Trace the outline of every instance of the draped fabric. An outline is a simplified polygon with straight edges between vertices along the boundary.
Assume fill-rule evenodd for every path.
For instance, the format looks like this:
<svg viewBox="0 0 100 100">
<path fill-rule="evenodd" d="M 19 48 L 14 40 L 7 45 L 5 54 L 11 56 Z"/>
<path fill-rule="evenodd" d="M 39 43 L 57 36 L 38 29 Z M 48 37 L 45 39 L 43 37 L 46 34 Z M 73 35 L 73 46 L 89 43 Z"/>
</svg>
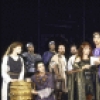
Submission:
<svg viewBox="0 0 100 100">
<path fill-rule="evenodd" d="M 90 63 L 90 60 L 83 60 L 79 62 L 76 62 L 73 64 L 73 68 L 74 70 L 81 69 L 81 71 L 74 73 L 68 75 L 68 100 L 86 100 L 86 95 L 90 94 L 93 95 L 94 95 L 94 91 L 92 77 L 94 72 L 92 72 L 92 67 L 91 65 L 90 69 L 86 70 L 87 69 L 83 70 L 82 71 L 82 66 L 87 65 L 91 64 Z"/>
<path fill-rule="evenodd" d="M 7 90 L 9 90 L 9 86 L 8 86 L 12 79 L 14 79 L 23 80 L 24 78 L 24 65 L 23 61 L 21 57 L 16 61 L 13 61 L 10 57 L 10 60 L 8 56 L 5 56 L 3 59 L 1 66 L 2 74 L 1 74 L 3 79 L 3 83 L 1 89 L 1 94 L 2 92 L 1 96 L 1 100 L 7 100 L 7 96 L 8 96 Z M 13 73 L 16 73 L 16 68 L 17 68 L 17 73 L 20 73 L 17 75 L 9 75 L 7 72 L 13 71 Z M 11 67 L 14 67 L 14 64 L 16 66 L 15 70 L 14 68 Z M 18 68 L 16 67 L 20 67 L 21 68 Z"/>
<path fill-rule="evenodd" d="M 66 59 L 64 55 L 59 56 L 57 53 L 56 55 L 54 55 L 51 59 L 51 63 L 50 61 L 49 68 L 50 72 L 54 73 L 55 79 L 55 87 L 56 89 L 60 89 L 64 92 L 68 92 L 67 85 L 67 77 L 66 73 L 67 69 L 67 63 Z M 58 82 L 58 80 L 59 80 L 59 81 Z M 61 80 L 61 81 L 60 82 L 60 80 Z"/>
</svg>

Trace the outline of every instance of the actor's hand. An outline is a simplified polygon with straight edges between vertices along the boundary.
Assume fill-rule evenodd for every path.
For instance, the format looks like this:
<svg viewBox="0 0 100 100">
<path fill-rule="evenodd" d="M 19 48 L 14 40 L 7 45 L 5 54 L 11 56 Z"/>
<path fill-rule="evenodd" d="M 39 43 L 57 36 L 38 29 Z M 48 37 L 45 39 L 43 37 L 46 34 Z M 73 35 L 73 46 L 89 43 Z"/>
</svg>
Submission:
<svg viewBox="0 0 100 100">
<path fill-rule="evenodd" d="M 30 78 L 26 78 L 25 81 L 27 82 L 31 82 L 31 79 Z"/>
<path fill-rule="evenodd" d="M 36 95 L 39 93 L 33 89 L 32 89 L 31 93 L 35 94 Z"/>
<path fill-rule="evenodd" d="M 90 67 L 90 65 L 86 65 L 81 68 L 83 69 L 89 69 Z"/>
<path fill-rule="evenodd" d="M 100 65 L 100 61 L 95 61 L 95 63 L 94 61 L 95 65 Z"/>
<path fill-rule="evenodd" d="M 12 79 L 11 82 L 15 82 L 19 80 L 17 79 Z"/>
</svg>

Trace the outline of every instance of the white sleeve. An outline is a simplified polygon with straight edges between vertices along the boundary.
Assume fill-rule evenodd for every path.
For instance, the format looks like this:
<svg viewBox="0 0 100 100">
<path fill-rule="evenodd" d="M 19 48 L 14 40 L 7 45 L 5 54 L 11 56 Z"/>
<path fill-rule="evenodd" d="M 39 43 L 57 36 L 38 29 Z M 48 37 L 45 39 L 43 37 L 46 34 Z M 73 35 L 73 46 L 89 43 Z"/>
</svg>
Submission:
<svg viewBox="0 0 100 100">
<path fill-rule="evenodd" d="M 47 88 L 43 89 L 39 91 L 38 90 L 38 94 L 41 98 L 42 99 L 44 98 L 48 98 L 53 91 L 54 90 L 50 88 Z"/>
<path fill-rule="evenodd" d="M 69 58 L 68 63 L 68 71 L 71 71 L 72 69 L 72 60 L 73 59 Z"/>
<path fill-rule="evenodd" d="M 21 57 L 22 67 L 18 80 L 23 80 L 24 78 L 24 62 L 22 58 Z"/>
<path fill-rule="evenodd" d="M 11 79 L 9 75 L 7 74 L 9 66 L 7 65 L 8 57 L 9 56 L 4 56 L 1 64 L 1 74 L 4 81 L 4 82 L 8 82 L 7 83 L 11 81 Z"/>
<path fill-rule="evenodd" d="M 68 61 L 67 63 L 67 58 L 65 58 L 65 71 L 69 70 L 68 69 L 68 64 L 67 66 Z"/>
</svg>

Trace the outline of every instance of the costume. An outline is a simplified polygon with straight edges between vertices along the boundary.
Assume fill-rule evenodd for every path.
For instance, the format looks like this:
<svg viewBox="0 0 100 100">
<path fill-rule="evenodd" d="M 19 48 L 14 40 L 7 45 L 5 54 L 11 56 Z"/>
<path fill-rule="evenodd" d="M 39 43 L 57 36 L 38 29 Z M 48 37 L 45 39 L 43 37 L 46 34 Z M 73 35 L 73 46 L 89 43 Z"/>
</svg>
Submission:
<svg viewBox="0 0 100 100">
<path fill-rule="evenodd" d="M 7 91 L 8 93 L 9 91 L 9 85 L 12 79 L 18 79 L 19 81 L 24 79 L 24 65 L 23 60 L 20 56 L 17 60 L 16 62 L 12 57 L 8 56 L 4 56 L 3 59 L 1 66 L 2 68 L 2 76 L 3 80 L 2 89 L 2 98 L 0 99 L 4 100 L 8 100 L 9 98 Z"/>
<path fill-rule="evenodd" d="M 46 70 L 49 71 L 49 70 L 48 66 L 50 61 L 53 56 L 54 54 L 55 56 L 55 52 L 48 51 L 44 52 L 44 53 L 42 57 L 44 63 L 46 67 Z"/>
<path fill-rule="evenodd" d="M 72 70 L 73 68 L 73 64 L 75 60 L 76 56 L 77 55 L 73 55 L 69 58 L 68 63 L 68 71 Z"/>
<path fill-rule="evenodd" d="M 82 67 L 82 66 L 89 65 L 90 65 L 90 59 L 88 60 L 82 60 L 79 62 L 75 62 L 73 66 L 74 70 L 81 69 L 81 71 L 78 72 L 74 74 L 75 78 L 74 77 L 74 81 L 76 81 L 76 84 L 73 86 L 78 88 L 74 88 L 77 89 L 73 92 L 76 93 L 76 99 L 79 100 L 86 100 L 86 96 L 89 95 L 87 94 L 94 95 L 93 81 L 92 81 L 94 70 L 94 66 L 92 66 L 88 69 L 86 69 L 82 70 Z"/>
<path fill-rule="evenodd" d="M 41 56 L 41 55 L 27 52 L 24 52 L 22 55 L 22 56 L 24 59 L 25 63 L 26 73 L 25 77 L 32 77 L 30 76 L 34 74 L 34 72 L 36 72 L 35 66 L 34 65 L 36 61 L 40 61 L 42 59 Z"/>
<path fill-rule="evenodd" d="M 96 81 L 97 82 L 93 85 L 96 86 L 96 100 L 100 100 L 100 66 L 98 66 L 98 67 L 95 74 L 96 78 L 95 82 Z M 95 48 L 93 52 L 94 57 L 100 57 L 100 48 Z"/>
<path fill-rule="evenodd" d="M 64 92 L 68 92 L 67 85 L 67 77 L 66 73 L 67 69 L 67 62 L 65 57 L 66 56 L 57 54 L 55 55 L 51 58 L 51 61 L 49 65 L 49 71 L 53 73 L 55 78 L 55 89 L 58 89 L 59 91 L 59 89 L 63 91 Z"/>
<path fill-rule="evenodd" d="M 53 77 L 51 73 L 47 73 L 43 76 L 38 75 L 40 74 L 36 74 L 31 77 L 32 82 L 34 82 L 36 89 L 37 92 L 38 90 L 38 93 L 35 99 L 36 100 L 55 100 L 53 90 L 54 92 L 54 82 Z"/>
<path fill-rule="evenodd" d="M 69 74 L 68 72 L 68 100 L 74 100 L 74 96 L 75 96 L 74 92 L 75 86 L 74 88 L 75 83 L 74 78 L 75 78 L 74 73 Z M 76 56 L 77 55 L 73 55 L 69 58 L 68 63 L 68 71 L 72 71 L 73 70 L 73 66 Z"/>
</svg>

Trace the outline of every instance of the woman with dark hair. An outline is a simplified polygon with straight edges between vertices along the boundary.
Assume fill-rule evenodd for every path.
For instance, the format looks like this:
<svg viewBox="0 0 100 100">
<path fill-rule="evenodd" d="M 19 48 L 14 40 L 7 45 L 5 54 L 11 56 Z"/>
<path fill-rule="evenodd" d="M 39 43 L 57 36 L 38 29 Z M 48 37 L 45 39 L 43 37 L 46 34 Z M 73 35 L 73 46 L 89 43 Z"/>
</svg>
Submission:
<svg viewBox="0 0 100 100">
<path fill-rule="evenodd" d="M 51 73 L 45 71 L 45 67 L 43 62 L 41 61 L 40 61 L 36 63 L 37 73 L 31 77 L 31 81 L 34 82 L 36 89 L 35 91 L 33 88 L 32 93 L 36 95 L 36 96 L 35 100 L 55 100 L 54 97 L 54 92 L 53 94 L 54 88 L 54 81 L 53 77 Z"/>
<path fill-rule="evenodd" d="M 92 100 L 92 96 L 94 95 L 93 90 L 94 92 L 93 88 L 92 75 L 92 73 L 95 68 L 96 67 L 91 66 L 90 61 L 90 59 L 92 55 L 92 49 L 89 43 L 87 42 L 83 42 L 79 49 L 78 54 L 78 56 L 77 56 L 73 65 L 73 69 L 75 70 L 79 70 L 73 75 L 75 75 L 76 87 L 77 87 L 75 91 L 77 100 Z"/>
<path fill-rule="evenodd" d="M 18 55 L 21 53 L 22 47 L 22 43 L 18 42 L 15 42 L 11 44 L 8 48 L 6 52 L 3 57 L 1 66 L 2 70 L 1 71 L 3 80 L 2 91 L 2 95 L 1 99 L 4 100 L 9 100 L 9 95 L 8 97 L 9 89 L 10 82 L 12 82 L 19 81 L 24 79 L 24 64 L 23 59 Z"/>
</svg>

